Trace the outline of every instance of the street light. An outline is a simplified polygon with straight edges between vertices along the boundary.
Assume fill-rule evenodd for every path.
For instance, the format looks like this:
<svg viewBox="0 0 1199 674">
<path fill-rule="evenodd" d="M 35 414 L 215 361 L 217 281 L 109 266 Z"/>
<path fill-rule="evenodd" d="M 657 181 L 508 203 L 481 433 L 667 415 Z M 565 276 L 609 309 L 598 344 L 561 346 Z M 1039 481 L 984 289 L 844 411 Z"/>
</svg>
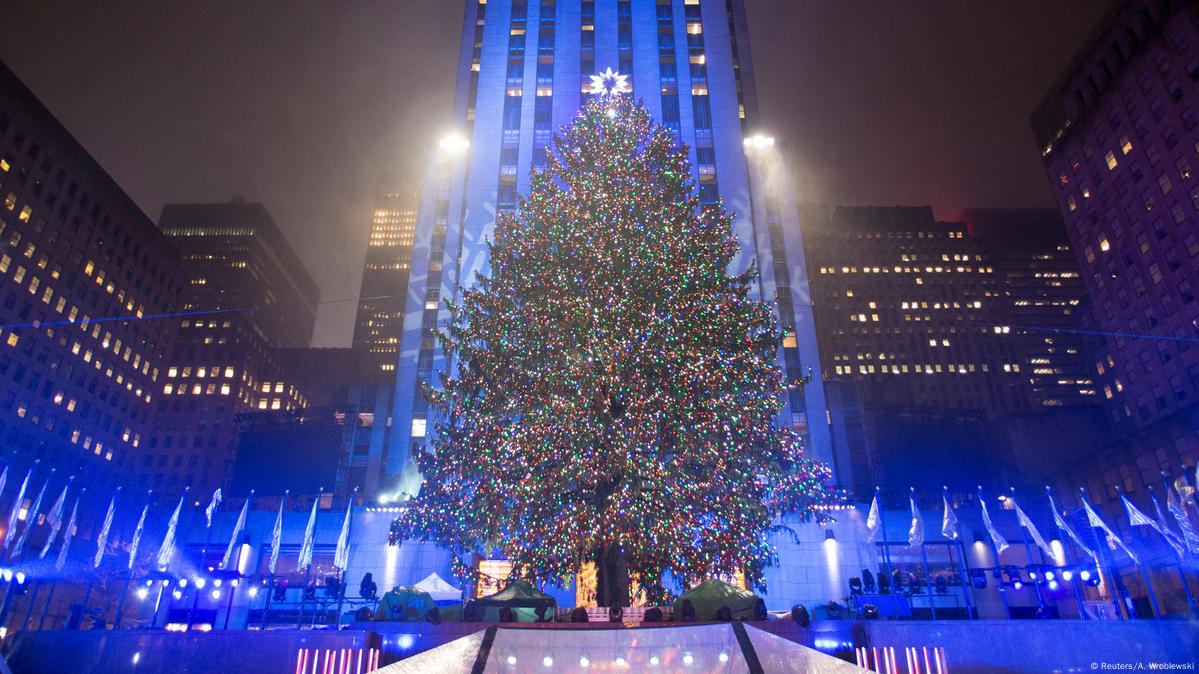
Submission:
<svg viewBox="0 0 1199 674">
<path fill-rule="evenodd" d="M 458 154 L 464 152 L 470 145 L 470 141 L 458 134 L 453 133 L 443 138 L 439 141 L 439 147 L 444 151 L 454 154 Z"/>
</svg>

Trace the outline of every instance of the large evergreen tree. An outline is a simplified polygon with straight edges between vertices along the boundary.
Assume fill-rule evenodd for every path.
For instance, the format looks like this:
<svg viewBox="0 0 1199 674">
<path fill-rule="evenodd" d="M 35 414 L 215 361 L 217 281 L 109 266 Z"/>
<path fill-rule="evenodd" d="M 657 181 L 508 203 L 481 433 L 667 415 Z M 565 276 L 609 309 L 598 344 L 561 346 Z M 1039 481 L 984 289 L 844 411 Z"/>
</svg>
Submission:
<svg viewBox="0 0 1199 674">
<path fill-rule="evenodd" d="M 432 539 L 461 554 L 477 550 L 513 561 L 519 574 L 561 582 L 588 560 L 598 562 L 601 605 L 625 604 L 630 573 L 652 591 L 666 569 L 684 582 L 740 569 L 757 584 L 774 554 L 766 539 L 775 517 L 786 511 L 810 516 L 837 499 L 827 467 L 803 456 L 797 435 L 775 424 L 786 385 L 776 362 L 780 334 L 770 305 L 750 297 L 757 269 L 731 276 L 727 271 L 738 250 L 730 216 L 721 206 L 699 208 L 686 149 L 640 105 L 610 95 L 591 101 L 556 141 L 545 170 L 533 174 L 530 194 L 513 213 L 500 213 L 490 251 L 490 270 L 464 291 L 440 340 L 455 366 L 428 395 L 436 424 L 429 448 L 416 456 L 425 482 L 393 526 L 392 540 Z"/>
</svg>

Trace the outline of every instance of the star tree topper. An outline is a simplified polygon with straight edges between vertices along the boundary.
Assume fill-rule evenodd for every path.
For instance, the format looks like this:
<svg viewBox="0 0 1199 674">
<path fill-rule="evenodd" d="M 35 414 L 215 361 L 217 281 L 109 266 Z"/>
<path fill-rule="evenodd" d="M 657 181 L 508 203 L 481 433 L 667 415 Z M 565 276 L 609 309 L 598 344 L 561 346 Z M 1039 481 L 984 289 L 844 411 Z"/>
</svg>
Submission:
<svg viewBox="0 0 1199 674">
<path fill-rule="evenodd" d="M 631 87 L 628 82 L 628 75 L 614 71 L 609 67 L 604 71 L 590 76 L 591 82 L 590 93 L 594 95 L 612 97 L 631 92 Z"/>
</svg>

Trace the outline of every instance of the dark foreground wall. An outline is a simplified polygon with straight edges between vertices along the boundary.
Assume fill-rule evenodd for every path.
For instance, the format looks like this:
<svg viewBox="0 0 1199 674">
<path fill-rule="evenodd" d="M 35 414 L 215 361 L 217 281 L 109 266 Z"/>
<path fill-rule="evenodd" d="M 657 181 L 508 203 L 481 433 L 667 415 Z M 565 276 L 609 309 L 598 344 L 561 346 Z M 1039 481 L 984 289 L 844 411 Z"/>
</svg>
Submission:
<svg viewBox="0 0 1199 674">
<path fill-rule="evenodd" d="M 1154 671 L 1151 663 L 1188 664 L 1199 661 L 1199 623 L 1178 621 L 1105 622 L 1069 620 L 940 622 L 910 621 L 816 621 L 807 629 L 787 620 L 753 623 L 757 627 L 824 652 L 852 654 L 854 646 L 894 647 L 902 659 L 903 647 L 944 647 L 951 674 L 1052 674 L 1063 672 L 1111 671 L 1129 664 L 1132 671 Z M 144 631 L 55 631 L 18 633 L 12 640 L 9 661 L 16 674 L 59 674 L 69 662 L 69 671 L 103 674 L 134 671 L 140 674 L 214 674 L 239 671 L 266 672 L 294 672 L 297 653 L 303 648 L 340 649 L 382 648 L 382 664 L 422 652 L 489 626 L 484 623 L 394 623 L 360 624 L 340 632 L 286 630 L 262 632 L 237 631 L 187 634 Z M 568 625 L 553 625 L 547 632 L 572 628 Z M 608 624 L 588 624 L 588 629 L 604 629 Z"/>
</svg>

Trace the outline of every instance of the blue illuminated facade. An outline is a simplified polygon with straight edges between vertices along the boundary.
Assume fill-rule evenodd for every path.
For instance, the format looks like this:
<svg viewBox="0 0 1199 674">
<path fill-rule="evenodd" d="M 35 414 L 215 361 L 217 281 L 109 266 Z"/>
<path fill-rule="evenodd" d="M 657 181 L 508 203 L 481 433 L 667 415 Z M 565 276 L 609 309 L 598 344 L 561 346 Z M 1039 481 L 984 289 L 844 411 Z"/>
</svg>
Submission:
<svg viewBox="0 0 1199 674">
<path fill-rule="evenodd" d="M 591 75 L 609 68 L 630 75 L 631 93 L 688 146 L 701 201 L 712 204 L 720 196 L 735 218 L 734 227 L 743 248 L 731 271 L 740 272 L 756 261 L 761 270 L 760 297 L 777 297 L 781 324 L 789 332 L 779 357 L 791 381 L 812 373 L 810 384 L 790 390 L 781 420 L 802 433 L 810 454 L 829 463 L 840 476 L 849 460 L 833 455 L 796 204 L 790 180 L 772 140 L 757 136 L 758 118 L 743 0 L 466 0 L 453 120 L 460 138 L 445 143 L 431 156 L 422 188 L 397 374 L 393 426 L 384 482 L 399 492 L 415 493 L 420 484 L 410 456 L 433 426 L 419 388 L 447 366 L 432 331 L 450 318 L 443 301 L 487 268 L 485 241 L 492 237 L 497 212 L 515 207 L 518 194 L 528 193 L 530 170 L 543 164 L 555 130 L 571 121 L 587 98 Z"/>
</svg>

